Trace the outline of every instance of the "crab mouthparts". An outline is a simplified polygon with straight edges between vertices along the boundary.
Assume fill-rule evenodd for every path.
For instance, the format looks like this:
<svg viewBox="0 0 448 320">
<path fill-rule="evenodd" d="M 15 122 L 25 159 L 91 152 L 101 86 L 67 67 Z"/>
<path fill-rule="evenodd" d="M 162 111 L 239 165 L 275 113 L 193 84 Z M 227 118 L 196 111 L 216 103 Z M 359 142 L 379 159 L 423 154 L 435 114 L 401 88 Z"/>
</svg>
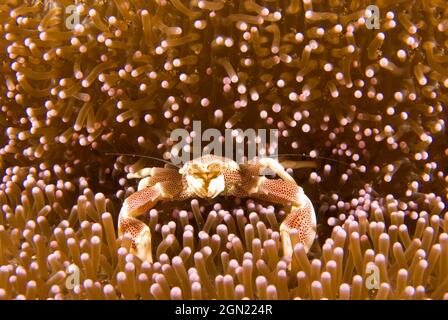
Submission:
<svg viewBox="0 0 448 320">
<path fill-rule="evenodd" d="M 202 174 L 204 175 L 198 176 L 190 175 L 186 178 L 189 185 L 192 189 L 199 197 L 204 198 L 214 198 L 220 194 L 224 190 L 225 186 L 224 176 L 220 175 L 211 179 L 209 179 L 206 175 Z"/>
</svg>

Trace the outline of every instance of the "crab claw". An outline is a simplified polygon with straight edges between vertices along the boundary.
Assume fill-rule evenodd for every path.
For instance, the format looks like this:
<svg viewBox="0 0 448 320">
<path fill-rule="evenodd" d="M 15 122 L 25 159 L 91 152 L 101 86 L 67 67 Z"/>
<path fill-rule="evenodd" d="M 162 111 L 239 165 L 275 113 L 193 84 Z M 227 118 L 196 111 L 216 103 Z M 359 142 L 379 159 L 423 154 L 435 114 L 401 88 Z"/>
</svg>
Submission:
<svg viewBox="0 0 448 320">
<path fill-rule="evenodd" d="M 207 197 L 212 198 L 214 198 L 222 192 L 225 188 L 225 182 L 224 177 L 223 175 L 219 175 L 218 177 L 211 180 L 208 187 Z"/>
<path fill-rule="evenodd" d="M 298 231 L 295 229 L 289 230 L 285 228 L 284 224 L 281 224 L 280 229 L 281 242 L 282 244 L 283 254 L 288 257 L 292 257 L 293 253 L 293 243 L 296 244 L 296 241 L 293 242 L 291 238 L 291 234 L 298 234 Z"/>
<path fill-rule="evenodd" d="M 303 244 L 306 253 L 309 251 L 314 241 L 316 234 L 316 219 L 313 207 L 308 197 L 303 193 L 299 193 L 298 195 L 300 206 L 293 206 L 290 212 L 280 226 L 280 236 L 281 234 L 283 252 L 285 256 L 292 257 L 294 246 L 298 243 Z"/>
<path fill-rule="evenodd" d="M 196 194 L 200 197 L 203 198 L 205 198 L 207 194 L 205 190 L 204 182 L 203 179 L 201 179 L 197 178 L 192 175 L 187 175 L 186 178 L 186 180 L 189 186 L 194 192 Z"/>
<path fill-rule="evenodd" d="M 148 229 L 141 232 L 140 236 L 135 239 L 135 243 L 136 247 L 131 249 L 131 252 L 135 253 L 142 261 L 147 261 L 151 263 L 153 262 L 152 254 L 151 241 L 151 236 L 150 232 L 148 227 Z"/>
<path fill-rule="evenodd" d="M 177 175 L 177 171 L 172 174 L 168 174 L 165 181 L 156 182 L 155 185 L 147 186 L 151 181 L 153 182 L 160 178 L 166 178 L 162 176 L 145 178 L 139 186 L 141 189 L 126 198 L 120 211 L 118 225 L 118 235 L 121 236 L 127 235 L 131 240 L 131 253 L 136 255 L 143 261 L 153 262 L 151 246 L 151 235 L 149 227 L 142 221 L 136 218 L 140 215 L 153 207 L 158 201 L 168 199 L 173 199 L 174 195 L 178 192 L 178 188 L 181 184 L 181 181 Z"/>
</svg>

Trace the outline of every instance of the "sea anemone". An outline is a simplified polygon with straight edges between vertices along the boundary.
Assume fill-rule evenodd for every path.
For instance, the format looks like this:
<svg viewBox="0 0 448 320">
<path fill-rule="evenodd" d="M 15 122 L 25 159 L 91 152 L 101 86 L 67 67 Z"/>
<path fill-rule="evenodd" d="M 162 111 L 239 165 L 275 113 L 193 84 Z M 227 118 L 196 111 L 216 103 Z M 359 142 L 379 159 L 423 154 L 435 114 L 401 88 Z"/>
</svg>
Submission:
<svg viewBox="0 0 448 320">
<path fill-rule="evenodd" d="M 446 130 L 448 94 L 448 8 L 443 0 L 419 1 L 381 0 L 196 1 L 87 0 L 79 4 L 69 0 L 37 1 L 0 0 L 0 107 L 0 172 L 0 299 L 317 299 L 448 299 L 448 147 Z M 295 246 L 292 261 L 282 255 L 278 227 L 286 212 L 271 204 L 239 199 L 219 199 L 214 205 L 198 201 L 161 204 L 143 217 L 153 233 L 154 264 L 143 262 L 129 252 L 131 242 L 127 237 L 117 238 L 116 221 L 122 201 L 136 190 L 136 182 L 124 177 L 146 166 L 161 166 L 153 157 L 171 161 L 173 141 L 170 133 L 179 127 L 191 131 L 194 120 L 201 121 L 202 128 L 232 129 L 263 128 L 278 129 L 278 153 L 290 161 L 313 160 L 316 166 L 294 171 L 295 178 L 312 200 L 318 215 L 318 237 L 308 257 L 301 245 Z M 379 29 L 367 29 L 372 13 L 365 8 L 374 3 L 380 11 Z"/>
</svg>

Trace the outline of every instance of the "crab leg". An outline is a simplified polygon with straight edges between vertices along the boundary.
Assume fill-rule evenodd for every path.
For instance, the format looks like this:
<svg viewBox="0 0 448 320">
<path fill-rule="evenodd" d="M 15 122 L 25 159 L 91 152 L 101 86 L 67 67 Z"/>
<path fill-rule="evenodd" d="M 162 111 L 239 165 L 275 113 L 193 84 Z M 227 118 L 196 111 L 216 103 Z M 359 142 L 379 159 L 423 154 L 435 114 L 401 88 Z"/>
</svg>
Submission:
<svg viewBox="0 0 448 320">
<path fill-rule="evenodd" d="M 281 164 L 274 159 L 266 157 L 267 158 L 257 158 L 245 164 L 240 165 L 241 168 L 248 170 L 255 176 L 259 175 L 263 175 L 263 171 L 266 169 L 270 169 L 279 177 L 286 181 L 296 184 L 294 179 L 284 168 Z"/>
<path fill-rule="evenodd" d="M 158 201 L 162 200 L 175 199 L 181 191 L 177 188 L 182 188 L 179 180 L 174 179 L 169 181 L 156 182 L 154 185 L 145 187 L 143 184 L 139 184 L 140 190 L 129 196 L 124 202 L 119 215 L 118 226 L 118 232 L 119 236 L 126 234 L 130 235 L 132 241 L 131 252 L 135 254 L 144 261 L 152 262 L 151 236 L 149 228 L 146 224 L 136 218 L 150 209 L 155 206 Z M 147 183 L 149 181 L 144 179 Z"/>
<path fill-rule="evenodd" d="M 292 258 L 294 241 L 290 238 L 291 230 L 296 229 L 298 232 L 298 243 L 303 243 L 306 252 L 308 252 L 314 240 L 316 233 L 316 218 L 313 206 L 310 200 L 305 194 L 302 188 L 296 184 L 282 179 L 268 179 L 264 177 L 258 177 L 258 182 L 253 190 L 249 191 L 249 196 L 271 202 L 282 204 L 286 204 L 290 203 L 292 207 L 290 212 L 281 224 L 280 229 L 283 250 L 283 254 Z"/>
</svg>

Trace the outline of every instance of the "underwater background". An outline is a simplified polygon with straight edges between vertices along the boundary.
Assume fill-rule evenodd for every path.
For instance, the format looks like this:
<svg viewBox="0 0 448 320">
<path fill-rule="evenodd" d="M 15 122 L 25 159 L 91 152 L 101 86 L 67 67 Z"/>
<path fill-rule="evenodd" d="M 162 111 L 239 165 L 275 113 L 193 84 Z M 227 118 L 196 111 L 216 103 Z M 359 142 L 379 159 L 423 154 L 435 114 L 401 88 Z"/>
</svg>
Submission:
<svg viewBox="0 0 448 320">
<path fill-rule="evenodd" d="M 248 0 L 192 0 L 34 1 L 0 0 L 0 173 L 0 299 L 434 299 L 448 299 L 448 146 L 446 129 L 448 94 L 448 6 L 446 0 Z M 125 174 L 170 162 L 173 141 L 170 132 L 181 127 L 191 132 L 193 121 L 201 121 L 202 129 L 277 129 L 279 158 L 289 164 L 312 160 L 314 165 L 291 171 L 315 206 L 318 222 L 318 236 L 308 257 L 301 247 L 294 251 L 291 269 L 283 256 L 278 228 L 285 215 L 284 208 L 248 199 L 218 198 L 215 204 L 200 200 L 159 204 L 142 218 L 150 227 L 153 237 L 154 264 L 143 262 L 130 253 L 130 238 L 117 238 L 117 219 L 123 200 L 137 190 L 137 181 L 127 179 Z M 365 8 L 375 5 L 380 18 L 376 19 L 373 12 Z"/>
</svg>

